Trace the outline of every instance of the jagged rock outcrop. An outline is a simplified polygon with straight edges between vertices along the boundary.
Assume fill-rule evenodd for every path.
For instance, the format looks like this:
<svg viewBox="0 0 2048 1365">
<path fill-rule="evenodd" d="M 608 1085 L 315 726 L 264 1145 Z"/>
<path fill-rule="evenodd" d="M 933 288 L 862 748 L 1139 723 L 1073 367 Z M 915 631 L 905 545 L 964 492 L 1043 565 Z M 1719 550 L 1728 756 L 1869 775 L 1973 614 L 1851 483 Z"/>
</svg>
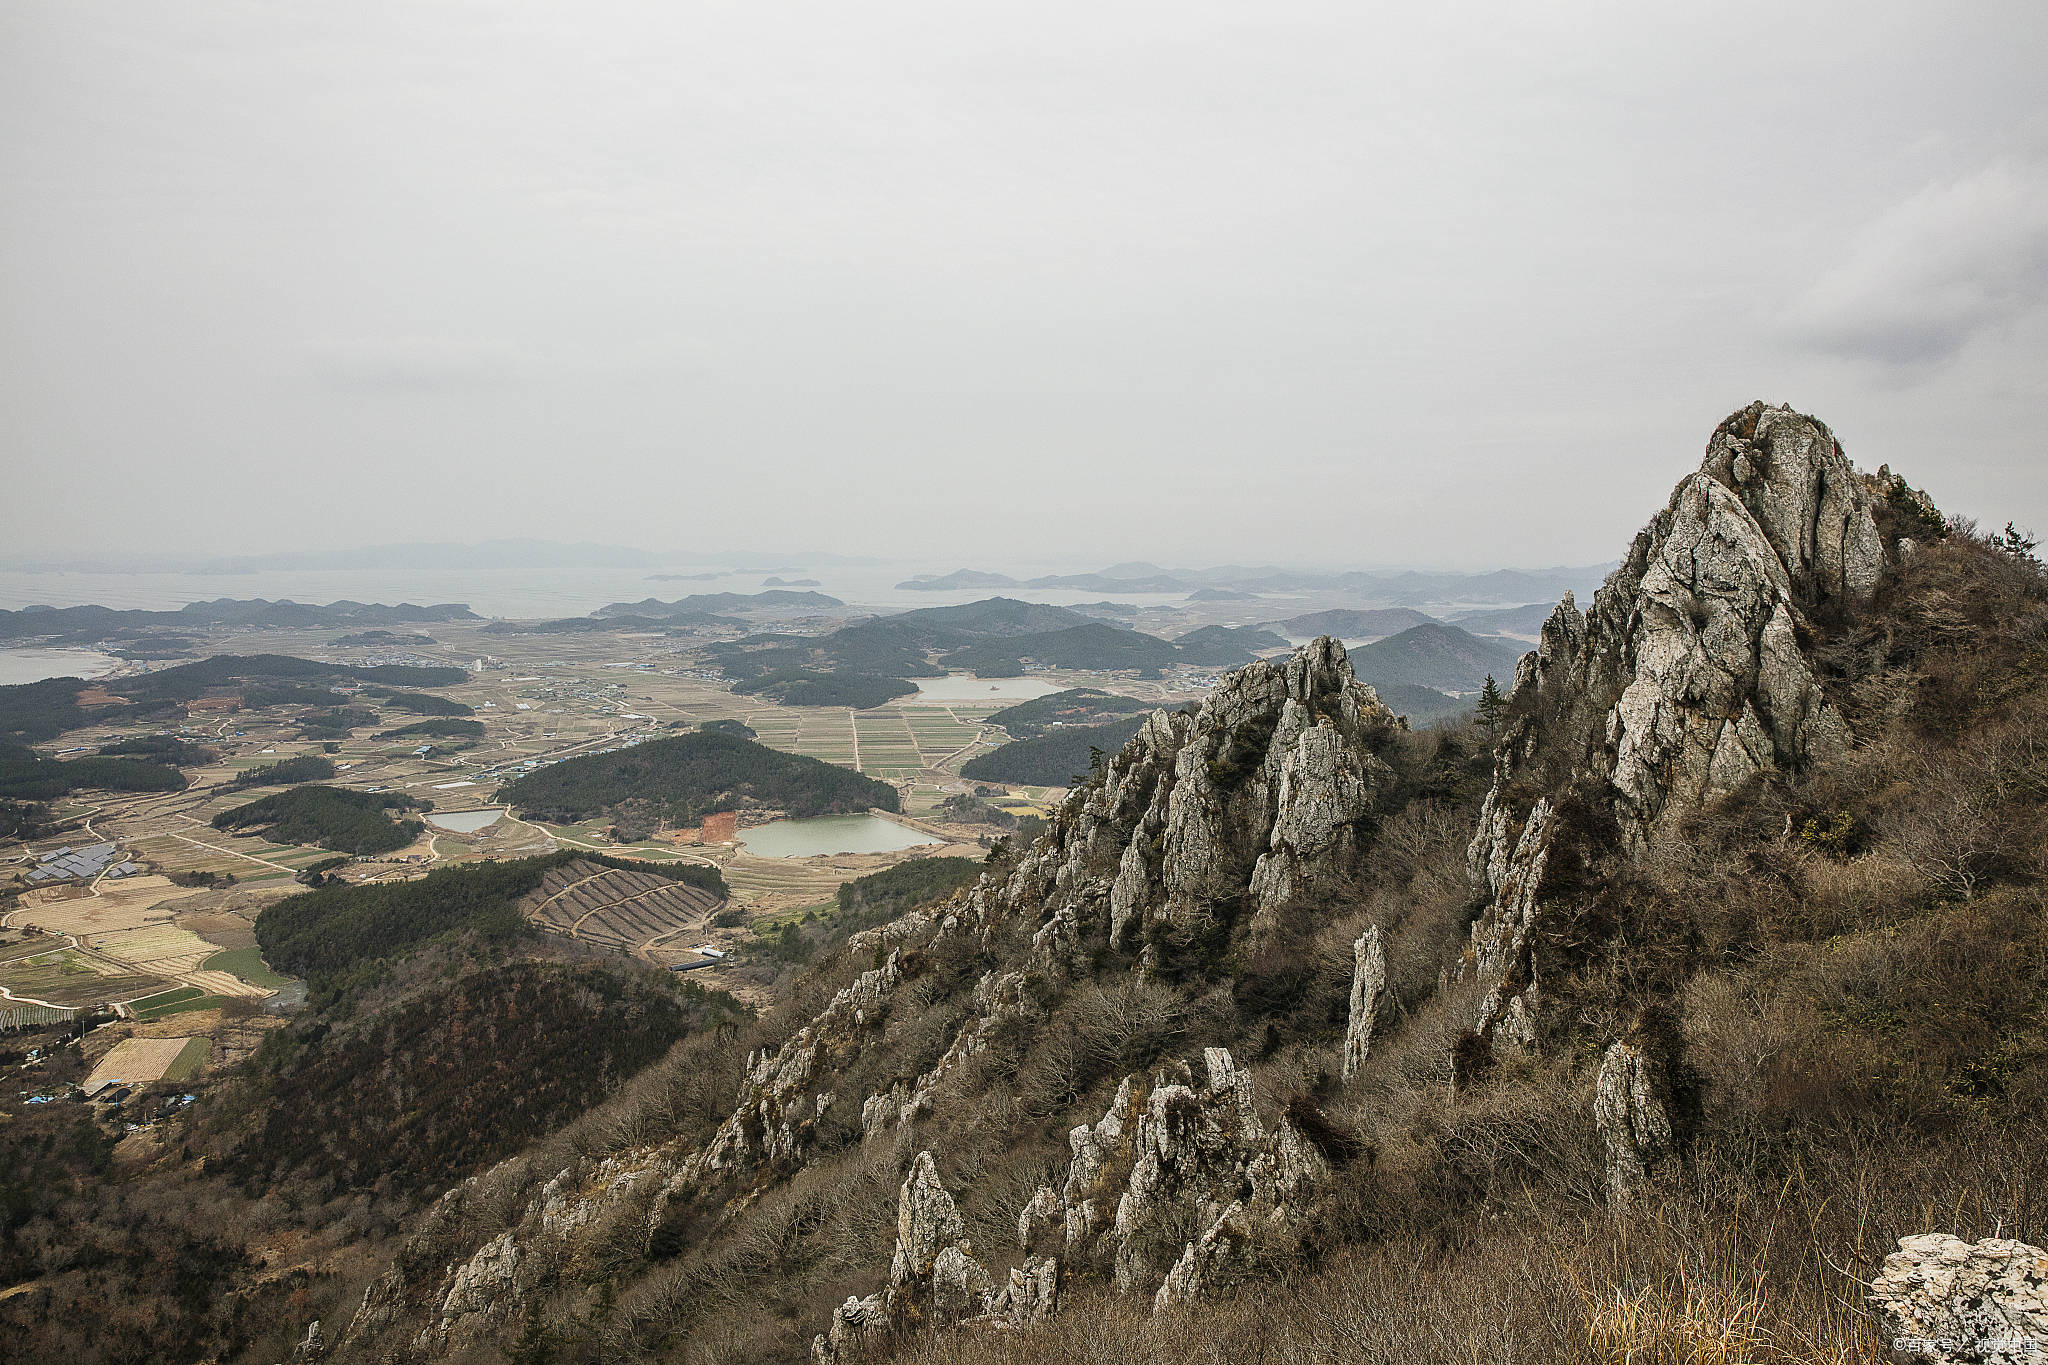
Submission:
<svg viewBox="0 0 2048 1365">
<path fill-rule="evenodd" d="M 1058 831 L 1023 860 L 1003 892 L 1009 905 L 1039 903 L 1045 907 L 1038 945 L 1039 963 L 1056 971 L 1085 961 L 1090 943 L 1100 932 L 1113 948 L 1196 930 L 1224 907 L 1244 903 L 1267 914 L 1326 878 L 1350 873 L 1393 775 L 1374 750 L 1401 724 L 1353 674 L 1342 644 L 1324 637 L 1279 662 L 1261 661 L 1229 674 L 1193 714 L 1156 712 L 1108 766 L 1101 783 L 1078 790 L 1061 814 Z"/>
<path fill-rule="evenodd" d="M 453 1271 L 440 1305 L 438 1320 L 429 1330 L 436 1344 L 445 1344 L 452 1335 L 507 1320 L 517 1297 L 517 1277 L 523 1255 L 513 1232 L 506 1231 L 493 1238 Z"/>
<path fill-rule="evenodd" d="M 1387 965 L 1382 935 L 1378 925 L 1367 928 L 1354 945 L 1354 973 L 1351 991 L 1342 1065 L 1342 1080 L 1349 1081 L 1356 1075 L 1368 1056 L 1375 1014 L 1386 983 Z"/>
<path fill-rule="evenodd" d="M 956 1203 L 944 1187 L 930 1152 L 918 1153 L 899 1193 L 897 1240 L 886 1288 L 864 1298 L 850 1297 L 834 1311 L 827 1331 L 813 1338 L 812 1359 L 822 1365 L 855 1360 L 890 1328 L 920 1322 L 946 1324 L 973 1321 L 1016 1328 L 1041 1322 L 1055 1310 L 1058 1286 L 1058 1262 L 1051 1258 L 1028 1260 L 1023 1267 L 1010 1270 L 1000 1291 L 968 1242 Z"/>
<path fill-rule="evenodd" d="M 1200 1084 L 1184 1065 L 1149 1078 L 1126 1076 L 1100 1123 L 1074 1128 L 1069 1137 L 1072 1161 L 1062 1190 L 1041 1187 L 1019 1217 L 1019 1239 L 1028 1249 L 1047 1229 L 1063 1228 L 1069 1260 L 1109 1261 L 1119 1290 L 1153 1292 L 1157 1306 L 1186 1300 L 1239 1274 L 1253 1263 L 1260 1238 L 1284 1246 L 1298 1236 L 1312 1191 L 1329 1177 L 1328 1162 L 1285 1118 L 1270 1131 L 1258 1116 L 1249 1076 L 1226 1049 L 1208 1048 L 1204 1055 L 1205 1078 Z M 1201 1233 L 1183 1242 L 1168 1233 L 1189 1212 Z"/>
<path fill-rule="evenodd" d="M 341 1348 L 385 1332 L 425 1295 L 431 1298 L 430 1324 L 412 1343 L 420 1356 L 448 1351 L 508 1320 L 532 1289 L 528 1252 L 535 1243 L 568 1244 L 585 1227 L 646 1184 L 653 1189 L 648 1220 L 649 1235 L 667 1220 L 671 1206 L 689 1199 L 708 1182 L 751 1165 L 798 1161 L 816 1121 L 836 1102 L 832 1092 L 811 1086 L 818 1067 L 831 1057 L 849 1054 L 868 1030 L 880 1021 L 903 977 L 900 947 L 892 947 L 882 965 L 859 974 L 808 1024 L 776 1050 L 749 1056 L 734 1111 L 704 1144 L 662 1143 L 618 1153 L 593 1166 L 561 1169 L 538 1189 L 513 1227 L 497 1234 L 464 1262 L 450 1266 L 438 1286 L 414 1283 L 397 1267 L 372 1283 L 342 1336 Z M 922 917 L 930 934 L 950 932 L 959 919 Z M 450 1216 L 464 1190 L 460 1186 L 442 1199 L 436 1216 Z M 913 935 L 872 939 L 874 945 L 909 942 Z"/>
<path fill-rule="evenodd" d="M 1654 1166 L 1672 1151 L 1674 1136 L 1671 1118 L 1662 1097 L 1661 1078 L 1654 1063 L 1640 1048 L 1619 1040 L 1608 1047 L 1597 1075 L 1594 1106 L 1596 1125 L 1605 1146 L 1607 1180 L 1610 1198 L 1616 1207 L 1627 1207 L 1644 1184 Z"/>
<path fill-rule="evenodd" d="M 987 1049 L 991 1036 L 1004 1022 L 1031 1013 L 1033 1007 L 1025 991 L 1025 978 L 1021 972 L 988 973 L 977 982 L 973 996 L 974 1010 L 938 1062 L 906 1086 L 899 1082 L 888 1091 L 871 1095 L 862 1104 L 863 1141 L 877 1138 L 896 1126 L 908 1124 L 928 1112 L 945 1078 L 958 1067 Z"/>
<path fill-rule="evenodd" d="M 829 1092 L 812 1092 L 809 1086 L 823 1051 L 851 1048 L 854 1039 L 883 1012 L 902 979 L 900 947 L 891 949 L 883 965 L 863 973 L 837 994 L 820 1015 L 772 1054 L 750 1055 L 737 1106 L 702 1153 L 685 1163 L 670 1179 L 663 1198 L 675 1198 L 706 1173 L 725 1170 L 744 1160 L 789 1161 L 798 1156 L 811 1129 L 836 1098 Z"/>
<path fill-rule="evenodd" d="M 1972 1244 L 1950 1235 L 1928 1234 L 1900 1238 L 1898 1251 L 1887 1257 L 1871 1288 L 1871 1299 L 1881 1314 L 1884 1334 L 1896 1360 L 1939 1365 L 2037 1365 L 2048 1358 L 2048 1250 L 2010 1239 L 1990 1238 Z"/>
<path fill-rule="evenodd" d="M 1716 428 L 1700 470 L 1683 480 L 1582 615 L 1569 594 L 1543 627 L 1539 645 L 1519 666 L 1492 784 L 1468 857 L 1490 901 L 1472 930 L 1471 966 L 1492 983 L 1476 1025 L 1493 1036 L 1533 1042 L 1537 967 L 1528 944 L 1557 827 L 1557 803 L 1574 782 L 1588 783 L 1628 847 L 1643 849 L 1708 800 L 1739 791 L 1761 774 L 1790 770 L 1846 749 L 1848 730 L 1824 694 L 1804 646 L 1816 613 L 1834 614 L 1870 601 L 1887 566 L 1869 494 L 1826 427 L 1789 409 L 1752 404 Z"/>
</svg>

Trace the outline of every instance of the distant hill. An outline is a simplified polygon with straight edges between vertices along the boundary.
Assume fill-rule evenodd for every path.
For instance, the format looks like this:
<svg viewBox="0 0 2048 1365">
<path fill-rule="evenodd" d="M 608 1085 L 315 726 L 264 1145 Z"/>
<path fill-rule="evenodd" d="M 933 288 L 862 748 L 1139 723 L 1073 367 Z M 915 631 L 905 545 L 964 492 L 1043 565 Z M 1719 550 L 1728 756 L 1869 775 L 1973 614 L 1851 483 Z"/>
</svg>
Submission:
<svg viewBox="0 0 2048 1365">
<path fill-rule="evenodd" d="M 1356 675 L 1376 688 L 1410 685 L 1442 691 L 1470 692 L 1479 689 L 1487 675 L 1510 680 L 1524 648 L 1513 642 L 1475 636 L 1455 626 L 1434 622 L 1412 628 L 1349 652 Z"/>
<path fill-rule="evenodd" d="M 965 605 L 918 609 L 882 619 L 913 627 L 925 627 L 985 637 L 1010 637 L 1047 632 L 1087 623 L 1089 618 L 1069 608 L 1027 602 L 1005 597 L 993 597 Z"/>
<path fill-rule="evenodd" d="M 900 809 L 896 788 L 818 759 L 782 753 L 735 734 L 701 730 L 609 752 L 572 758 L 527 774 L 501 788 L 496 796 L 542 818 L 569 821 L 614 814 L 624 806 L 671 824 L 688 825 L 716 811 L 739 809 L 782 809 L 799 816 Z"/>
<path fill-rule="evenodd" d="M 1532 603 L 1518 607 L 1464 613 L 1451 618 L 1452 623 L 1475 633 L 1500 632 L 1524 635 L 1536 635 L 1557 605 L 1554 601 Z"/>
<path fill-rule="evenodd" d="M 0 741 L 0 798 L 50 802 L 73 791 L 91 789 L 138 792 L 183 791 L 188 782 L 176 767 L 144 757 L 94 756 L 69 760 L 45 759 L 27 747 Z"/>
<path fill-rule="evenodd" d="M 1412 725 L 1419 726 L 1472 711 L 1475 700 L 1455 698 L 1432 688 L 1403 684 L 1392 684 L 1384 687 L 1375 686 L 1375 691 L 1383 703 L 1398 715 L 1406 716 Z"/>
<path fill-rule="evenodd" d="M 1033 738 L 1017 740 L 962 764 L 961 774 L 969 779 L 1025 785 L 1065 787 L 1089 776 L 1093 751 L 1116 753 L 1144 724 L 1143 716 L 1131 716 L 1124 719 L 1097 725 L 1070 726 L 1047 730 Z"/>
<path fill-rule="evenodd" d="M 1119 577 L 1110 572 L 1045 576 L 1029 580 L 1023 585 L 1030 588 L 1131 593 L 1184 593 L 1194 586 L 1178 578 L 1158 572 L 1138 577 Z"/>
<path fill-rule="evenodd" d="M 307 629 L 482 620 L 464 604 L 421 606 L 405 603 L 394 606 L 340 601 L 323 606 L 259 599 L 242 600 L 222 598 L 211 602 L 194 602 L 177 611 L 117 610 L 95 605 L 60 608 L 30 607 L 15 611 L 0 611 L 0 639 L 47 638 L 80 643 L 137 636 L 153 630 L 213 627 Z"/>
<path fill-rule="evenodd" d="M 592 614 L 598 617 L 636 616 L 657 618 L 713 612 L 752 611 L 773 608 L 831 609 L 845 606 L 839 599 L 818 592 L 771 589 L 753 594 L 730 593 L 693 594 L 672 602 L 664 602 L 651 597 L 635 603 L 609 603 Z"/>
<path fill-rule="evenodd" d="M 917 691 L 917 685 L 903 678 L 850 672 L 800 672 L 774 673 L 738 682 L 733 689 L 737 694 L 765 696 L 785 706 L 844 707 L 859 710 L 872 708 Z"/>
<path fill-rule="evenodd" d="M 1208 626 L 1181 635 L 1172 641 L 1186 662 L 1227 667 L 1244 663 L 1260 652 L 1287 647 L 1288 640 L 1262 627 L 1240 627 Z"/>
<path fill-rule="evenodd" d="M 1229 588 L 1206 587 L 1198 589 L 1188 595 L 1187 600 L 1191 602 L 1210 602 L 1256 600 L 1256 594 Z"/>
<path fill-rule="evenodd" d="M 944 671 L 929 660 L 932 654 L 989 640 L 1037 635 L 1088 622 L 1089 618 L 1066 609 L 997 597 L 958 606 L 922 609 L 848 625 L 821 637 L 765 633 L 713 646 L 709 652 L 728 676 L 741 679 L 805 673 L 841 673 L 901 679 L 938 675 Z"/>
<path fill-rule="evenodd" d="M 1162 669 L 1183 660 L 1175 645 L 1153 636 L 1097 621 L 1060 630 L 989 641 L 954 651 L 942 660 L 949 668 L 970 670 L 984 676 L 1016 676 L 1027 659 L 1048 667 L 1089 670 Z"/>
<path fill-rule="evenodd" d="M 1363 610 L 1339 609 L 1319 611 L 1296 616 L 1277 623 L 1280 628 L 1297 637 L 1328 635 L 1344 638 L 1392 635 L 1417 626 L 1437 623 L 1435 618 L 1410 608 L 1396 607 Z"/>
<path fill-rule="evenodd" d="M 1004 574 L 962 569 L 946 575 L 935 577 L 920 577 L 896 584 L 897 590 L 918 591 L 950 591 L 1018 587 L 1018 581 Z"/>
<path fill-rule="evenodd" d="M 135 676 L 87 683 L 77 678 L 50 679 L 35 683 L 0 687 L 0 737 L 36 743 L 115 715 L 124 721 L 183 719 L 187 701 L 239 695 L 249 683 L 292 683 L 287 700 L 332 701 L 323 689 L 338 682 L 408 687 L 444 687 L 468 680 L 467 671 L 452 667 L 396 665 L 346 666 L 268 654 L 245 656 L 222 655 Z"/>
<path fill-rule="evenodd" d="M 1208 590 L 1253 594 L 1310 591 L 1341 591 L 1360 601 L 1388 605 L 1411 605 L 1446 602 L 1514 604 L 1548 598 L 1553 601 L 1568 588 L 1585 595 L 1600 584 L 1614 565 L 1519 570 L 1505 569 L 1475 573 L 1448 571 L 1300 571 L 1267 566 L 1226 565 L 1202 569 L 1165 569 L 1146 562 L 1116 564 L 1096 573 L 1048 575 L 1019 582 L 1005 575 L 964 569 L 940 578 L 919 578 L 897 585 L 902 589 L 923 591 L 1021 587 L 1128 593 L 1187 593 Z"/>
<path fill-rule="evenodd" d="M 988 723 L 1002 727 L 1015 740 L 1033 738 L 1055 728 L 1096 724 L 1134 714 L 1144 714 L 1153 709 L 1152 704 L 1094 689 L 1081 688 L 1063 691 L 1026 701 L 987 716 Z"/>
</svg>

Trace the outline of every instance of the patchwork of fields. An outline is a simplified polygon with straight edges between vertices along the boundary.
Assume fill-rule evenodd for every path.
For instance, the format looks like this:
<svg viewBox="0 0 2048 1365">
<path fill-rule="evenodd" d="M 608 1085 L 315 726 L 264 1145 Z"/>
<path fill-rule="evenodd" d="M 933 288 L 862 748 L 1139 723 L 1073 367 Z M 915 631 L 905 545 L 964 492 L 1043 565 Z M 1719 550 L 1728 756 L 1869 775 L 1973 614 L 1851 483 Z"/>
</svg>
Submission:
<svg viewBox="0 0 2048 1365">
<path fill-rule="evenodd" d="M 781 708 L 747 713 L 743 718 L 765 745 L 853 768 L 881 780 L 901 780 L 940 769 L 980 737 L 986 716 L 1001 707 L 991 703 L 911 705 L 907 701 L 868 711 L 855 712 L 824 708 Z"/>
</svg>

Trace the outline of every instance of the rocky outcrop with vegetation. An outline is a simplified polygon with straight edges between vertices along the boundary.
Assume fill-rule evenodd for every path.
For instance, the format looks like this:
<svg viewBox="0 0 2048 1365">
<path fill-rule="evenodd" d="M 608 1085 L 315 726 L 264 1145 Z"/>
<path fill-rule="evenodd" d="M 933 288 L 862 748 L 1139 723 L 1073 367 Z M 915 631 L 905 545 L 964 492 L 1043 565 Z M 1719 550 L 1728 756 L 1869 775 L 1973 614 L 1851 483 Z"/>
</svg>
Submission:
<svg viewBox="0 0 2048 1365">
<path fill-rule="evenodd" d="M 1819 421 L 1759 403 L 1731 416 L 1585 612 L 1567 596 L 1522 664 L 1495 744 L 1473 727 L 1413 732 L 1388 711 L 1331 639 L 1233 672 L 1192 712 L 1156 711 L 1071 794 L 1034 846 L 997 849 L 973 883 L 855 935 L 734 1037 L 692 1040 L 572 1131 L 456 1190 L 421 1218 L 342 1340 L 365 1359 L 505 1350 L 516 1359 L 1031 1361 L 1082 1358 L 1112 1340 L 1121 1359 L 1853 1359 L 2028 1282 L 2019 1244 L 1952 1240 L 2034 1234 L 2048 1219 L 2048 762 L 2048 581 L 2025 539 L 1947 523 L 1890 471 L 1860 475 Z"/>
</svg>

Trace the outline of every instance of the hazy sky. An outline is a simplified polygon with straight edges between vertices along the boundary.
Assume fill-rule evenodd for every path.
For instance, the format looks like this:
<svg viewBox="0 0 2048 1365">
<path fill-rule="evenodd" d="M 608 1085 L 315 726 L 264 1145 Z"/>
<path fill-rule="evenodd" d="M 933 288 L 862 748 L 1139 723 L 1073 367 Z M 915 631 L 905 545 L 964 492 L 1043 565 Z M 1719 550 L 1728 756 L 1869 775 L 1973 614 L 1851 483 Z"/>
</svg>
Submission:
<svg viewBox="0 0 2048 1365">
<path fill-rule="evenodd" d="M 1860 465 L 1889 461 L 1954 510 L 2048 527 L 2048 6 L 1998 5 L 1149 3 L 620 3 L 9 0 L 0 7 L 0 422 L 8 553 L 293 548 L 524 535 L 665 547 L 805 547 L 965 564 L 1022 556 L 1207 563 L 1525 565 L 1610 559 L 1692 466 L 1718 418 L 1756 396 L 1825 418 Z"/>
</svg>

